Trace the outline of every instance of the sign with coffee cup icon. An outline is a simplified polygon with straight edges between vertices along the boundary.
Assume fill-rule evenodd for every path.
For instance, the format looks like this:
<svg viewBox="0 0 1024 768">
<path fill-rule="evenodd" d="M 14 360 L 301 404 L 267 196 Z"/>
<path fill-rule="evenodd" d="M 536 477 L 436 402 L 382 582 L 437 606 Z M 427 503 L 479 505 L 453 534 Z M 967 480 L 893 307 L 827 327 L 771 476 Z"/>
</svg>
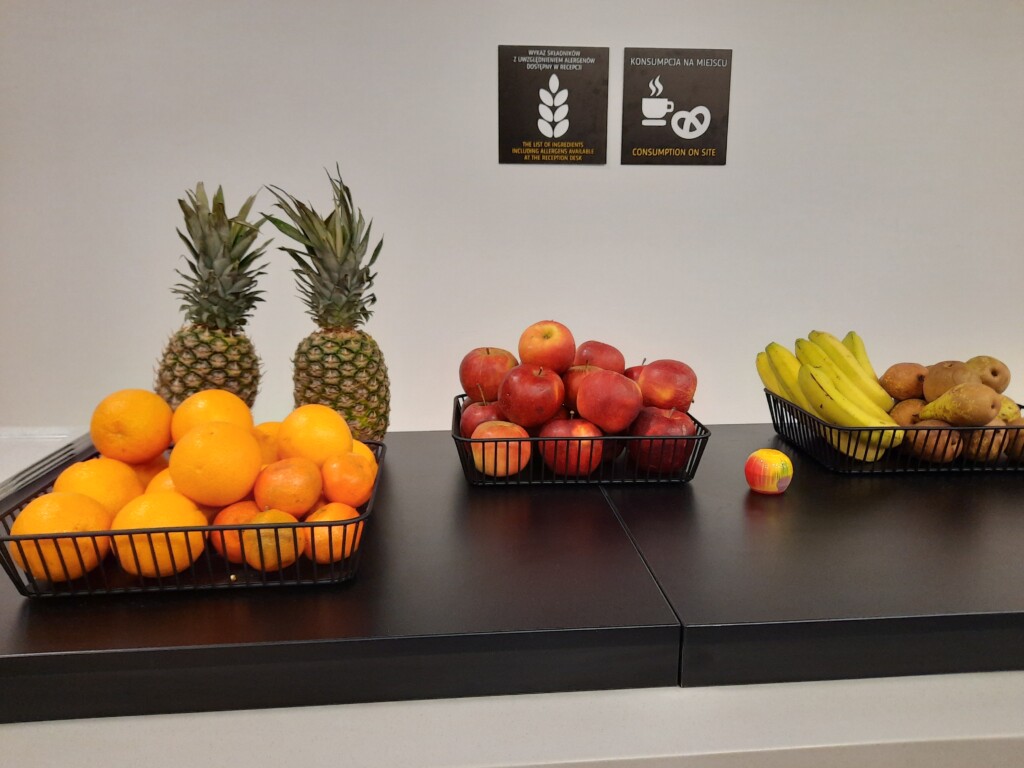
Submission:
<svg viewBox="0 0 1024 768">
<path fill-rule="evenodd" d="M 605 164 L 607 151 L 608 87 L 608 48 L 561 46 L 517 46 L 501 45 L 498 52 L 499 108 L 499 163 L 539 164 Z"/>
<path fill-rule="evenodd" d="M 624 55 L 621 164 L 724 165 L 726 160 L 732 57 L 731 49 L 673 49 L 625 48 Z"/>
</svg>

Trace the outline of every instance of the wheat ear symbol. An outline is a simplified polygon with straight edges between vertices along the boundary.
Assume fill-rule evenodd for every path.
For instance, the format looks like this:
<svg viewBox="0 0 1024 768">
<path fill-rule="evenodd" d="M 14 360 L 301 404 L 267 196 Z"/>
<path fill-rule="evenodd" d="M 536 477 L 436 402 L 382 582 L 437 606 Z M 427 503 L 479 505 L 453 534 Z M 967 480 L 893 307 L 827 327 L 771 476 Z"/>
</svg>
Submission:
<svg viewBox="0 0 1024 768">
<path fill-rule="evenodd" d="M 567 118 L 569 110 L 567 102 L 569 93 L 567 88 L 559 88 L 560 83 L 557 75 L 552 74 L 549 80 L 547 89 L 543 88 L 539 90 L 540 102 L 538 109 L 540 116 L 538 120 L 538 127 L 542 135 L 548 138 L 557 138 L 563 136 L 569 128 L 569 122 Z"/>
</svg>

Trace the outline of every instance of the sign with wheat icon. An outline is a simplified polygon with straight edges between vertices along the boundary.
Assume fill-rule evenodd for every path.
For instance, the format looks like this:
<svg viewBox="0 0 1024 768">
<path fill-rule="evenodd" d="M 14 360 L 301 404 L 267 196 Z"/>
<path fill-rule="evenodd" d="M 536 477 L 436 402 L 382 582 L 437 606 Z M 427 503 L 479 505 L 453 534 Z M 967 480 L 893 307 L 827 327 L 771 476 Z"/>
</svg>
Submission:
<svg viewBox="0 0 1024 768">
<path fill-rule="evenodd" d="M 499 162 L 525 164 L 602 164 L 606 163 L 608 92 L 608 48 L 560 46 L 499 46 Z"/>
</svg>

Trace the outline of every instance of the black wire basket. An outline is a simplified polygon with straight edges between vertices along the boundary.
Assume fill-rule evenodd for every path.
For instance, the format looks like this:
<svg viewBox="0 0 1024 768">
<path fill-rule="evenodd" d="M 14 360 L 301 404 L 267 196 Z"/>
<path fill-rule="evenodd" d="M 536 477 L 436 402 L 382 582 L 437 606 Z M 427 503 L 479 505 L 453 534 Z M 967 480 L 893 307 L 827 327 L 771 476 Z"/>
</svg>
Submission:
<svg viewBox="0 0 1024 768">
<path fill-rule="evenodd" d="M 79 596 L 153 592 L 188 592 L 276 586 L 298 586 L 347 582 L 356 576 L 368 520 L 374 504 L 382 470 L 385 451 L 383 443 L 367 442 L 378 462 L 378 473 L 370 499 L 358 509 L 359 516 L 341 521 L 225 525 L 25 535 L 11 535 L 11 528 L 18 515 L 33 499 L 51 491 L 56 477 L 69 465 L 98 455 L 88 436 L 83 436 L 0 484 L 0 562 L 20 594 L 27 597 Z M 247 532 L 254 545 L 248 558 L 236 563 L 221 555 L 210 542 L 211 535 L 246 537 Z M 169 563 L 174 573 L 158 575 L 165 568 L 152 569 L 154 562 Z"/>
<path fill-rule="evenodd" d="M 463 407 L 469 403 L 465 394 L 454 397 L 452 435 L 466 479 L 473 486 L 498 486 L 610 484 L 672 484 L 687 483 L 694 479 L 711 432 L 690 414 L 696 428 L 696 434 L 685 436 L 651 437 L 612 435 L 596 438 L 564 437 L 489 439 L 472 439 L 461 436 L 459 425 Z M 502 472 L 501 468 L 518 471 Z"/>
<path fill-rule="evenodd" d="M 977 427 L 926 427 L 843 428 L 831 424 L 766 389 L 765 393 L 774 429 L 779 436 L 831 471 L 845 474 L 1018 472 L 1024 470 L 1024 428 L 991 426 Z"/>
</svg>

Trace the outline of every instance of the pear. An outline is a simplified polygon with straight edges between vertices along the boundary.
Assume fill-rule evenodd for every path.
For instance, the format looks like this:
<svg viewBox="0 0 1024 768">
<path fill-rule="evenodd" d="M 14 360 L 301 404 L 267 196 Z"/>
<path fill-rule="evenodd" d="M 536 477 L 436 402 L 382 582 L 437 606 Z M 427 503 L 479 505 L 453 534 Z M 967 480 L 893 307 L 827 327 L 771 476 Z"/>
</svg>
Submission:
<svg viewBox="0 0 1024 768">
<path fill-rule="evenodd" d="M 964 435 L 963 454 L 967 459 L 978 462 L 992 462 L 997 460 L 1002 452 L 1007 432 L 1005 428 L 1007 423 L 997 417 L 985 425 L 983 429 L 970 431 Z"/>
<path fill-rule="evenodd" d="M 980 375 L 961 361 L 944 361 L 930 366 L 922 385 L 924 399 L 928 402 L 935 400 L 952 387 L 960 383 L 971 382 L 981 383 Z"/>
<path fill-rule="evenodd" d="M 1001 396 L 990 387 L 979 383 L 968 382 L 955 385 L 921 409 L 918 415 L 919 420 L 937 419 L 958 427 L 977 427 L 985 425 L 998 415 L 1002 405 Z"/>
<path fill-rule="evenodd" d="M 926 461 L 938 463 L 949 463 L 956 459 L 961 452 L 963 443 L 958 431 L 952 428 L 949 423 L 935 419 L 919 421 L 914 427 L 906 431 L 901 447 L 917 457 Z"/>
<path fill-rule="evenodd" d="M 1024 459 L 1024 418 L 1020 417 L 1007 423 L 1008 431 L 1008 438 L 1004 447 L 1004 451 L 1011 460 L 1018 462 Z"/>
<path fill-rule="evenodd" d="M 981 355 L 970 358 L 965 364 L 980 375 L 981 382 L 991 387 L 998 393 L 1003 393 L 1007 388 L 1010 381 L 1010 372 L 1007 365 L 998 359 L 987 355 Z"/>
<path fill-rule="evenodd" d="M 923 384 L 928 372 L 928 368 L 922 364 L 909 362 L 895 363 L 887 369 L 879 379 L 879 383 L 894 400 L 898 401 L 923 398 Z"/>
<path fill-rule="evenodd" d="M 899 426 L 906 427 L 914 425 L 916 422 L 920 411 L 926 404 L 925 400 L 918 398 L 912 398 L 899 401 L 890 411 L 889 415 L 896 421 Z"/>
<path fill-rule="evenodd" d="M 1018 418 L 1022 415 L 1019 405 L 1011 398 L 1005 394 L 1001 395 L 1002 403 L 998 416 L 1008 424 Z"/>
</svg>

